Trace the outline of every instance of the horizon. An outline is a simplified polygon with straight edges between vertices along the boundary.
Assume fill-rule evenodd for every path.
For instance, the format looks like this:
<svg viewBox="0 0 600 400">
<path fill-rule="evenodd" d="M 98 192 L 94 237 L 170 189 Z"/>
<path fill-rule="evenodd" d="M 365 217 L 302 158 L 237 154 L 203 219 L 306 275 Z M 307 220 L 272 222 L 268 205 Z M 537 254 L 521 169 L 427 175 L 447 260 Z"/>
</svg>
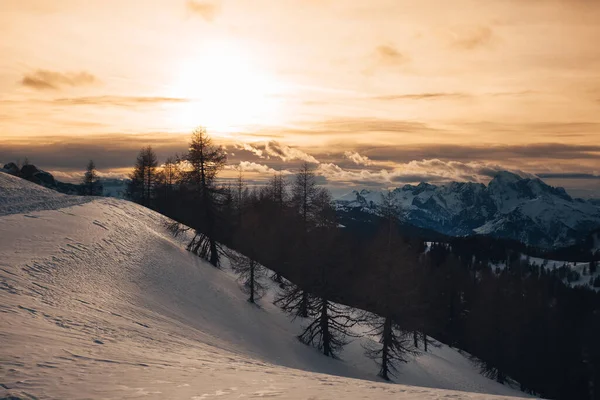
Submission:
<svg viewBox="0 0 600 400">
<path fill-rule="evenodd" d="M 417 186 L 421 184 L 428 184 L 438 187 L 445 186 L 455 183 L 472 183 L 481 184 L 487 187 L 492 180 L 502 173 L 507 173 L 515 175 L 520 179 L 538 179 L 548 186 L 565 190 L 568 195 L 575 199 L 591 200 L 600 199 L 594 191 L 590 197 L 580 197 L 574 194 L 578 190 L 570 191 L 564 187 L 549 184 L 544 176 L 540 176 L 519 171 L 500 170 L 489 176 L 488 180 L 480 181 L 471 181 L 467 180 L 459 181 L 446 181 L 438 182 L 424 181 L 403 183 L 396 186 L 390 186 L 384 187 L 380 185 L 365 186 L 341 187 L 332 186 L 327 187 L 334 200 L 338 200 L 348 195 L 365 191 L 370 193 L 375 192 L 385 193 L 404 188 L 407 186 Z M 83 172 L 64 173 L 59 171 L 50 172 L 38 167 L 33 163 L 29 163 L 40 170 L 51 173 L 55 179 L 62 182 L 75 184 L 81 183 L 84 176 Z M 265 175 L 255 179 L 248 179 L 244 176 L 244 180 L 248 187 L 263 187 L 268 184 L 268 180 L 275 174 L 279 173 L 279 171 L 273 171 L 271 175 Z M 126 181 L 130 180 L 129 176 L 118 173 L 113 173 L 105 174 L 98 170 L 100 181 Z M 222 184 L 231 183 L 235 183 L 237 177 L 233 176 L 218 179 Z M 283 178 L 289 180 L 296 175 L 293 171 L 287 171 L 287 174 L 282 174 Z M 227 165 L 224 171 L 230 171 L 238 166 Z M 326 184 L 325 179 L 321 176 L 317 176 L 317 181 Z M 0 160 L 0 166 L 8 164 Z"/>
<path fill-rule="evenodd" d="M 486 182 L 494 171 L 508 170 L 539 176 L 551 186 L 564 187 L 573 197 L 596 198 L 600 195 L 600 49 L 595 44 L 600 36 L 600 2 L 553 0 L 526 2 L 512 0 L 481 3 L 471 0 L 441 5 L 431 0 L 417 4 L 387 0 L 357 2 L 298 0 L 282 3 L 239 1 L 158 0 L 149 7 L 140 0 L 122 1 L 117 9 L 107 2 L 66 0 L 57 2 L 9 0 L 0 17 L 0 31 L 6 39 L 0 46 L 4 55 L 0 63 L 0 161 L 9 162 L 28 157 L 30 162 L 60 178 L 81 174 L 90 158 L 106 176 L 126 176 L 140 147 L 152 145 L 162 162 L 168 156 L 185 151 L 192 129 L 204 125 L 216 143 L 226 147 L 229 164 L 241 167 L 251 182 L 260 182 L 277 170 L 292 174 L 304 160 L 313 163 L 323 183 L 335 193 L 368 187 L 383 189 L 406 184 L 460 181 Z"/>
</svg>

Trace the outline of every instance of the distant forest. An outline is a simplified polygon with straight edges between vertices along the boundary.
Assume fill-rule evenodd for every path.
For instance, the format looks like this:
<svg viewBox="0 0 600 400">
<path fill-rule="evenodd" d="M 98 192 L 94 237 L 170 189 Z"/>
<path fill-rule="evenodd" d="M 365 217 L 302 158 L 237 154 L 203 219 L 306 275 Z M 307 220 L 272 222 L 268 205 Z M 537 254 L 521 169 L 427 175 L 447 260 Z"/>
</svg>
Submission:
<svg viewBox="0 0 600 400">
<path fill-rule="evenodd" d="M 439 341 L 466 352 L 485 375 L 501 383 L 518 382 L 522 391 L 549 398 L 562 399 L 600 399 L 600 296 L 594 289 L 600 282 L 592 281 L 590 287 L 569 287 L 568 282 L 579 278 L 567 267 L 551 269 L 544 265 L 533 265 L 511 246 L 499 247 L 498 242 L 486 237 L 459 238 L 437 243 L 425 242 L 422 237 L 403 237 L 397 209 L 391 196 L 382 198 L 381 214 L 373 219 L 374 229 L 362 230 L 341 226 L 330 192 L 319 185 L 310 164 L 304 164 L 289 181 L 277 173 L 263 186 L 249 188 L 240 169 L 236 180 L 226 184 L 217 178 L 226 165 L 226 153 L 213 143 L 204 129 L 193 131 L 188 152 L 168 158 L 160 165 L 152 147 L 142 148 L 135 162 L 126 193 L 129 199 L 164 214 L 176 222 L 167 226 L 173 234 L 189 237 L 188 249 L 219 269 L 223 257 L 229 258 L 250 303 L 260 302 L 265 278 L 277 282 L 281 288 L 275 303 L 291 316 L 302 320 L 304 329 L 297 334 L 299 340 L 334 359 L 353 336 L 353 326 L 359 323 L 371 326 L 371 334 L 379 338 L 379 345 L 364 351 L 378 363 L 380 376 L 389 381 L 402 372 L 402 363 L 411 355 L 426 351 Z M 94 165 L 89 165 L 83 187 L 94 194 L 97 180 Z M 588 272 L 595 273 L 597 261 L 592 259 Z M 503 260 L 503 267 L 490 266 L 493 260 Z"/>
</svg>

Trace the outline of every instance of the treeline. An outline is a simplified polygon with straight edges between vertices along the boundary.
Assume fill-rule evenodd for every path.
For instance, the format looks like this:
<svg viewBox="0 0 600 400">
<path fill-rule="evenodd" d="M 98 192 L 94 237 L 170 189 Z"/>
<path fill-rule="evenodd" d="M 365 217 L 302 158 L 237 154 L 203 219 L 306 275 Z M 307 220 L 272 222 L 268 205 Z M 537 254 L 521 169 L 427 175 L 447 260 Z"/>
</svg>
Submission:
<svg viewBox="0 0 600 400">
<path fill-rule="evenodd" d="M 8 173 L 37 184 L 66 194 L 102 196 L 103 192 L 103 187 L 94 163 L 91 159 L 88 163 L 82 181 L 78 184 L 61 182 L 55 179 L 52 174 L 39 169 L 26 158 L 22 163 L 9 162 L 3 166 L 3 170 Z"/>
<path fill-rule="evenodd" d="M 365 353 L 378 363 L 380 377 L 391 379 L 410 355 L 428 350 L 430 337 L 468 352 L 486 375 L 502 383 L 511 378 L 521 383 L 521 389 L 550 398 L 571 399 L 591 399 L 600 397 L 600 333 L 599 296 L 593 290 L 567 287 L 556 273 L 543 266 L 532 265 L 514 255 L 507 255 L 505 268 L 492 269 L 485 257 L 473 256 L 467 246 L 440 244 L 426 245 L 422 241 L 403 237 L 399 232 L 398 212 L 391 197 L 383 199 L 382 216 L 374 233 L 360 236 L 340 226 L 330 193 L 318 184 L 310 164 L 304 164 L 290 180 L 277 173 L 263 186 L 249 188 L 240 170 L 237 179 L 226 181 L 216 179 L 226 164 L 226 153 L 214 144 L 203 129 L 193 133 L 188 153 L 167 159 L 161 166 L 150 146 L 143 149 L 138 156 L 127 192 L 131 199 L 163 213 L 177 222 L 169 227 L 175 235 L 189 234 L 188 249 L 218 268 L 224 256 L 230 259 L 250 303 L 258 302 L 265 291 L 265 279 L 272 279 L 281 285 L 275 303 L 294 318 L 302 319 L 304 328 L 298 335 L 299 340 L 318 349 L 326 356 L 337 357 L 343 347 L 355 334 L 352 328 L 359 323 L 368 325 L 375 344 L 365 349 Z M 274 273 L 267 277 L 267 268 Z"/>
</svg>

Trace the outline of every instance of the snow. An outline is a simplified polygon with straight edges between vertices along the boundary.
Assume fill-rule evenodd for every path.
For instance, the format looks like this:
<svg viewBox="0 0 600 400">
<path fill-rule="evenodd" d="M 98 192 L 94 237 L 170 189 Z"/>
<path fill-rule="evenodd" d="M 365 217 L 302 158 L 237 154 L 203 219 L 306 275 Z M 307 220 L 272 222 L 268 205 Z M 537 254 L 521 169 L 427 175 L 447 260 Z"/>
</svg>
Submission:
<svg viewBox="0 0 600 400">
<path fill-rule="evenodd" d="M 57 209 L 78 204 L 82 204 L 93 199 L 89 197 L 72 196 L 60 194 L 52 190 L 34 184 L 24 185 L 22 179 L 13 176 L 6 173 L 0 172 L 0 216 L 16 213 L 25 213 L 29 211 Z"/>
<path fill-rule="evenodd" d="M 515 174 L 504 171 L 497 174 L 489 183 L 487 187 L 483 184 L 470 182 L 453 182 L 439 186 L 423 183 L 416 186 L 410 185 L 395 189 L 391 192 L 404 220 L 418 226 L 435 230 L 448 235 L 456 236 L 469 235 L 475 233 L 508 237 L 542 247 L 563 246 L 572 244 L 582 235 L 600 226 L 600 208 L 591 202 L 572 198 L 561 188 L 553 188 L 537 178 L 522 178 Z M 359 192 L 355 191 L 338 199 L 338 205 L 341 209 L 358 207 L 365 211 L 374 212 L 381 203 L 381 194 L 385 192 L 362 190 Z"/>
<path fill-rule="evenodd" d="M 11 395 L 20 398 L 190 399 L 267 397 L 297 399 L 348 398 L 440 399 L 445 398 L 482 399 L 502 398 L 493 395 L 525 397 L 522 393 L 481 376 L 470 362 L 454 349 L 442 346 L 403 365 L 396 384 L 383 383 L 375 375 L 377 369 L 373 362 L 365 357 L 359 340 L 350 344 L 342 354 L 342 360 L 329 359 L 295 340 L 302 322 L 292 322 L 271 303 L 274 286 L 257 308 L 247 302 L 226 262 L 223 271 L 215 269 L 186 251 L 182 243 L 168 234 L 164 226 L 166 218 L 141 206 L 126 201 L 107 198 L 66 197 L 23 180 L 0 173 L 0 310 L 2 317 L 0 328 L 0 398 Z"/>
</svg>

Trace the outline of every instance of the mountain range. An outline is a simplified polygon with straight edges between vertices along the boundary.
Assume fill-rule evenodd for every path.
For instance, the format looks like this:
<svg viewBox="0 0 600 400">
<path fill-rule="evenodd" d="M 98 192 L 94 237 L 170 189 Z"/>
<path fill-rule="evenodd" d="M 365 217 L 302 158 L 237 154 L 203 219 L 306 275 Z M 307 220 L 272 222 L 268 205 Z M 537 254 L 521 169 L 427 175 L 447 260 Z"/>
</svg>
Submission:
<svg viewBox="0 0 600 400">
<path fill-rule="evenodd" d="M 600 227 L 600 206 L 597 202 L 571 197 L 562 187 L 552 187 L 538 178 L 525 178 L 511 172 L 503 171 L 495 175 L 487 186 L 481 183 L 467 182 L 453 182 L 443 185 L 435 185 L 423 182 L 417 185 L 407 185 L 390 191 L 402 221 L 420 228 L 432 230 L 449 236 L 464 236 L 478 234 L 521 241 L 526 244 L 547 248 L 566 246 L 578 242 Z M 372 191 L 367 189 L 348 193 L 335 201 L 339 210 L 351 210 L 377 214 L 382 202 L 382 196 L 387 191 Z"/>
</svg>

